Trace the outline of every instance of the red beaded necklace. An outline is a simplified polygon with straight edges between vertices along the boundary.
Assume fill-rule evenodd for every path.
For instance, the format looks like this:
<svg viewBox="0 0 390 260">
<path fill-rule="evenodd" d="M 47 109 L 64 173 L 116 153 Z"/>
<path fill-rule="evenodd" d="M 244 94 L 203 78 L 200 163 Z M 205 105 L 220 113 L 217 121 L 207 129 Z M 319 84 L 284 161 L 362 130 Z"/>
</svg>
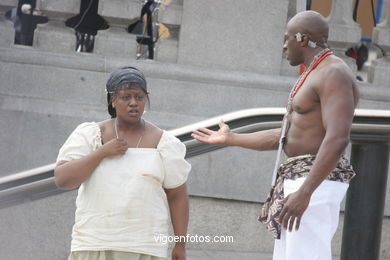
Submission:
<svg viewBox="0 0 390 260">
<path fill-rule="evenodd" d="M 294 85 L 294 86 L 290 93 L 289 100 L 289 101 L 293 101 L 292 100 L 302 86 L 308 76 L 327 56 L 334 54 L 333 53 L 330 49 L 325 49 L 323 50 L 315 56 L 313 60 L 309 66 L 301 75 Z"/>
</svg>

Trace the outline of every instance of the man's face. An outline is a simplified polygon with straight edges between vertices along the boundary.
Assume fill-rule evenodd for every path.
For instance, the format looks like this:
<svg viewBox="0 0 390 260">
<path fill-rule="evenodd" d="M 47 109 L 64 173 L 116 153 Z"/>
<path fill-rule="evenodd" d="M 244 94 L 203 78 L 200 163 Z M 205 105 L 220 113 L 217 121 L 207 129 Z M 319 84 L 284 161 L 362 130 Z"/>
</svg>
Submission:
<svg viewBox="0 0 390 260">
<path fill-rule="evenodd" d="M 286 30 L 284 37 L 284 41 L 283 50 L 286 53 L 287 59 L 292 66 L 296 66 L 302 63 L 303 63 L 301 51 L 300 53 L 300 43 L 296 38 L 296 33 L 298 33 L 298 30 L 294 30 L 290 24 L 288 24 Z"/>
</svg>

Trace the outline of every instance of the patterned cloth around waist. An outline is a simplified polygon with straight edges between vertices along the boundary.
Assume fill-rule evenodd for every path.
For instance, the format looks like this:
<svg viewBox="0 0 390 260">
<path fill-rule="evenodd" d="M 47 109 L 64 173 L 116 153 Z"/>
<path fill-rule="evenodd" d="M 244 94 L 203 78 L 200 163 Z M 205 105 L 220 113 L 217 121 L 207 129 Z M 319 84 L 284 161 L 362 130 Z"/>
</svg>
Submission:
<svg viewBox="0 0 390 260">
<path fill-rule="evenodd" d="M 275 184 L 272 188 L 261 210 L 258 220 L 267 226 L 265 227 L 273 234 L 275 239 L 280 239 L 281 230 L 281 226 L 279 222 L 279 216 L 284 206 L 275 202 L 284 198 L 284 186 L 283 188 L 284 179 L 289 179 L 294 180 L 301 177 L 307 177 L 315 161 L 315 156 L 311 155 L 301 155 L 303 156 L 292 157 L 280 166 L 277 174 L 278 176 Z M 337 164 L 335 169 L 327 176 L 327 180 L 349 183 L 351 179 L 355 176 L 355 173 L 347 158 L 343 155 Z"/>
</svg>

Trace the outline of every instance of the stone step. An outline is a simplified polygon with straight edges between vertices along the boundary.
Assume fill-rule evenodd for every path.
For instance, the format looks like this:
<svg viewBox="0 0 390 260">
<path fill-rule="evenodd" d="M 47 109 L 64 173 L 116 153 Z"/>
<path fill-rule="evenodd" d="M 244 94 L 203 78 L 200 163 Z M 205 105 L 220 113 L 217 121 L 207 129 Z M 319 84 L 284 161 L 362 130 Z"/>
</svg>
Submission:
<svg viewBox="0 0 390 260">
<path fill-rule="evenodd" d="M 156 53 L 155 60 L 161 62 L 173 63 L 177 63 L 178 55 L 178 41 L 169 39 L 159 39 L 156 45 Z"/>
<path fill-rule="evenodd" d="M 81 0 L 69 0 L 65 1 L 61 0 L 37 0 L 36 5 L 37 8 L 46 13 L 60 13 L 69 15 L 70 14 L 74 14 L 72 15 L 79 13 L 80 3 Z"/>
<path fill-rule="evenodd" d="M 36 31 L 35 29 L 33 47 L 37 49 L 51 52 L 62 53 L 71 53 L 75 52 L 76 41 L 76 37 L 73 29 L 66 27 L 63 21 L 50 21 L 47 23 L 38 25 Z"/>
<path fill-rule="evenodd" d="M 118 0 L 114 1 L 108 0 L 99 0 L 98 14 L 104 17 L 109 23 L 117 24 L 121 24 L 125 21 L 134 21 L 139 18 L 142 5 L 142 2 L 139 0 Z"/>
<path fill-rule="evenodd" d="M 186 253 L 187 253 L 186 258 L 189 260 L 236 260 L 240 259 L 247 260 L 271 260 L 272 258 L 272 254 L 263 253 L 259 252 L 251 252 L 229 251 L 224 251 L 202 250 L 188 250 L 187 248 Z"/>
<path fill-rule="evenodd" d="M 183 5 L 183 0 L 173 0 L 167 5 L 163 5 L 160 7 L 159 14 L 159 22 L 172 25 L 180 25 L 182 21 Z"/>
<path fill-rule="evenodd" d="M 272 260 L 272 253 L 254 252 L 231 251 L 224 251 L 202 250 L 191 250 L 186 250 L 187 255 L 186 255 L 188 260 L 236 260 L 240 259 L 247 260 Z M 340 256 L 336 255 L 332 257 L 332 260 L 339 260 Z M 390 260 L 389 258 L 381 258 L 378 260 Z"/>
<path fill-rule="evenodd" d="M 137 48 L 136 35 L 130 34 L 126 31 L 124 27 L 111 27 L 108 29 L 99 31 L 95 38 L 95 42 L 94 53 L 105 56 L 114 57 L 127 57 L 132 60 L 136 59 Z"/>
<path fill-rule="evenodd" d="M 14 45 L 15 31 L 14 27 L 12 22 L 5 19 L 3 15 L 0 15 L 0 46 L 5 47 L 10 47 Z"/>
<path fill-rule="evenodd" d="M 18 0 L 2 0 L 0 3 L 0 10 L 5 11 L 3 10 L 8 10 L 12 8 L 17 6 L 18 4 Z"/>
<path fill-rule="evenodd" d="M 370 66 L 368 68 L 368 81 L 373 83 L 376 84 L 385 86 L 389 84 L 390 66 L 390 59 L 388 56 L 375 60 L 372 61 Z"/>
<path fill-rule="evenodd" d="M 100 0 L 99 3 L 98 13 L 110 22 L 114 24 L 118 23 L 122 20 L 133 21 L 139 19 L 142 6 L 142 1 L 138 0 L 118 0 L 114 1 L 106 0 Z M 170 4 L 166 5 L 161 5 L 159 12 L 159 21 L 163 23 L 174 25 L 181 25 L 181 18 L 183 10 L 183 0 L 173 0 Z"/>
</svg>

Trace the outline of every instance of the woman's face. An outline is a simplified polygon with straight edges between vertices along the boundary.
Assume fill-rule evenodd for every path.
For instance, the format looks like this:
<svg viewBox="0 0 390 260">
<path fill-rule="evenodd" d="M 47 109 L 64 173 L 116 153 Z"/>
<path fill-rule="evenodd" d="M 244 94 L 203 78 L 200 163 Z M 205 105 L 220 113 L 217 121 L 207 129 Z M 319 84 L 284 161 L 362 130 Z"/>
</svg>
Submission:
<svg viewBox="0 0 390 260">
<path fill-rule="evenodd" d="M 125 88 L 117 91 L 112 101 L 112 104 L 116 111 L 117 117 L 127 122 L 132 123 L 138 122 L 141 118 L 144 112 L 147 97 L 141 87 L 137 86 L 132 86 L 129 88 Z"/>
</svg>

